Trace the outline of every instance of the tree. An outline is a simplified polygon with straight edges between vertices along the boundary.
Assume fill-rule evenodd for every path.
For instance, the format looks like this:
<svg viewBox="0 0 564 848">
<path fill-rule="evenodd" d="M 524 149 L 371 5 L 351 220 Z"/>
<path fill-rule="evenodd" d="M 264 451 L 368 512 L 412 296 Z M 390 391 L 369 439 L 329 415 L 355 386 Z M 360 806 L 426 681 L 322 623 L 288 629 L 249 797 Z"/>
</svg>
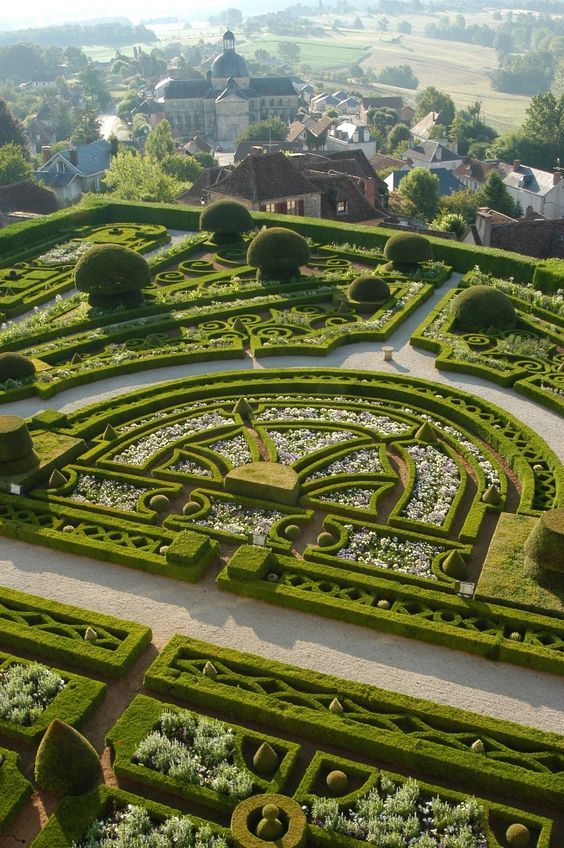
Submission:
<svg viewBox="0 0 564 848">
<path fill-rule="evenodd" d="M 57 98 L 51 110 L 51 121 L 58 141 L 69 138 L 74 128 L 74 122 L 71 110 L 66 102 Z"/>
<path fill-rule="evenodd" d="M 96 113 L 90 109 L 88 109 L 82 113 L 78 122 L 71 136 L 70 140 L 73 145 L 88 144 L 100 139 L 100 122 L 97 120 Z"/>
<path fill-rule="evenodd" d="M 408 126 L 402 123 L 398 123 L 389 131 L 387 139 L 389 149 L 392 150 L 398 147 L 401 142 L 409 142 L 411 138 L 411 134 Z"/>
<path fill-rule="evenodd" d="M 446 232 L 451 232 L 455 234 L 457 238 L 461 238 L 466 231 L 467 225 L 464 219 L 460 214 L 452 213 L 446 213 L 436 217 L 431 223 L 431 226 L 435 229 Z"/>
<path fill-rule="evenodd" d="M 22 125 L 11 113 L 5 101 L 0 98 L 0 147 L 7 144 L 14 143 L 24 148 L 27 144 Z"/>
<path fill-rule="evenodd" d="M 170 176 L 181 182 L 188 182 L 193 183 L 202 172 L 204 170 L 201 164 L 192 156 L 183 154 L 179 155 L 175 154 L 169 154 L 161 160 L 162 170 Z"/>
<path fill-rule="evenodd" d="M 561 153 L 561 148 L 553 141 L 543 141 L 527 136 L 522 131 L 518 131 L 505 134 L 495 139 L 488 151 L 489 158 L 498 158 L 509 163 L 519 159 L 531 167 L 535 167 L 544 170 L 553 170 Z"/>
<path fill-rule="evenodd" d="M 424 168 L 413 168 L 402 179 L 397 190 L 401 196 L 412 203 L 416 214 L 429 221 L 437 214 L 439 202 L 439 178 L 430 171 Z"/>
<path fill-rule="evenodd" d="M 481 187 L 476 193 L 476 200 L 478 207 L 483 206 L 509 216 L 514 216 L 516 213 L 516 205 L 504 184 L 500 175 L 496 170 L 492 170 Z"/>
<path fill-rule="evenodd" d="M 418 79 L 414 74 L 412 68 L 407 64 L 393 66 L 387 66 L 378 73 L 376 78 L 378 82 L 389 85 L 412 89 L 416 89 L 418 85 Z"/>
<path fill-rule="evenodd" d="M 558 100 L 551 91 L 545 91 L 534 96 L 531 100 L 526 111 L 527 116 L 522 127 L 522 133 L 530 138 L 543 142 L 554 142 L 560 146 L 564 137 L 564 93 Z"/>
<path fill-rule="evenodd" d="M 430 112 L 440 112 L 442 123 L 447 126 L 451 124 L 455 115 L 455 106 L 453 101 L 449 94 L 438 90 L 432 86 L 428 86 L 416 95 L 415 99 L 416 115 L 418 119 L 425 117 Z"/>
<path fill-rule="evenodd" d="M 148 120 L 145 114 L 141 113 L 137 113 L 133 118 L 131 132 L 133 139 L 145 139 L 151 130 Z"/>
<path fill-rule="evenodd" d="M 404 34 L 411 34 L 412 30 L 412 26 L 410 22 L 405 20 L 403 20 L 398 23 L 397 28 L 397 32 Z"/>
<path fill-rule="evenodd" d="M 285 139 L 287 130 L 285 123 L 277 116 L 271 116 L 268 119 L 251 124 L 239 137 L 236 141 L 277 141 Z"/>
<path fill-rule="evenodd" d="M 380 32 L 387 32 L 389 28 L 389 22 L 387 17 L 383 16 L 379 18 L 378 17 L 377 26 L 377 30 Z"/>
<path fill-rule="evenodd" d="M 28 179 L 32 176 L 32 169 L 31 164 L 27 161 L 24 149 L 20 146 L 12 142 L 0 147 L 0 186 L 8 185 Z"/>
<path fill-rule="evenodd" d="M 119 152 L 112 160 L 110 167 L 105 175 L 104 182 L 109 191 L 118 199 L 125 200 L 159 202 L 173 202 L 185 188 L 184 184 L 164 172 L 157 161 L 148 156 L 142 157 L 128 149 Z"/>
<path fill-rule="evenodd" d="M 84 94 L 91 107 L 103 110 L 111 100 L 111 94 L 99 71 L 89 63 L 81 72 L 79 78 L 84 90 Z"/>
<path fill-rule="evenodd" d="M 283 60 L 290 65 L 294 65 L 299 61 L 301 54 L 301 49 L 297 43 L 284 41 L 279 43 L 278 48 L 278 52 Z"/>
<path fill-rule="evenodd" d="M 172 154 L 175 148 L 171 133 L 171 128 L 168 121 L 165 119 L 160 121 L 148 134 L 145 146 L 145 155 L 159 161 Z"/>
</svg>

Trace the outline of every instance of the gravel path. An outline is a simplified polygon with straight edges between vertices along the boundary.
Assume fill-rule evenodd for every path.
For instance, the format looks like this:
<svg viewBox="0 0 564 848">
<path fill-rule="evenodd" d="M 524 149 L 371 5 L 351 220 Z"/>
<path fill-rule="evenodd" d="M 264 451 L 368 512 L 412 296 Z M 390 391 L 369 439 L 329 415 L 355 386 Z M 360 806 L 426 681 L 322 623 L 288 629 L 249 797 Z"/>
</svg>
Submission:
<svg viewBox="0 0 564 848">
<path fill-rule="evenodd" d="M 564 709 L 561 680 L 555 676 L 488 661 L 464 653 L 409 640 L 219 592 L 210 577 L 196 585 L 188 585 L 121 567 L 0 538 L 0 565 L 3 585 L 146 623 L 152 627 L 156 643 L 160 648 L 173 633 L 180 633 L 347 678 L 368 682 L 389 689 L 564 734 Z M 10 413 L 28 416 L 46 407 L 69 411 L 136 388 L 200 373 L 257 368 L 277 369 L 299 365 L 319 368 L 326 366 L 372 370 L 416 376 L 470 391 L 500 406 L 539 432 L 563 460 L 562 420 L 557 415 L 507 390 L 474 377 L 435 370 L 433 355 L 410 348 L 409 337 L 431 307 L 442 297 L 448 286 L 444 286 L 401 327 L 391 340 L 395 349 L 393 362 L 383 362 L 381 342 L 341 347 L 325 358 L 270 357 L 258 363 L 250 359 L 186 365 L 119 377 L 67 391 L 46 402 L 30 398 L 10 405 Z M 457 275 L 448 285 L 456 284 Z"/>
</svg>

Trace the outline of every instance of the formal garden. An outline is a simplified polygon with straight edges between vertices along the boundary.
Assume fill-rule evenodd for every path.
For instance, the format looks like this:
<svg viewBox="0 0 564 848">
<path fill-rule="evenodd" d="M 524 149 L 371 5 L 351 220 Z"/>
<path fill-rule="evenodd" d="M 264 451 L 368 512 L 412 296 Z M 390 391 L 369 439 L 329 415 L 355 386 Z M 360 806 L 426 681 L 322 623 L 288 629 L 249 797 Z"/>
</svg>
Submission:
<svg viewBox="0 0 564 848">
<path fill-rule="evenodd" d="M 99 559 L 134 582 L 136 570 L 166 579 L 189 599 L 192 584 L 206 584 L 210 598 L 224 593 L 292 611 L 297 624 L 304 613 L 410 640 L 547 675 L 564 672 L 564 474 L 555 439 L 471 388 L 474 376 L 553 416 L 564 412 L 564 265 L 412 234 L 259 213 L 227 201 L 199 209 L 99 201 L 0 232 L 0 536 L 64 557 Z M 564 838 L 564 736 L 374 687 L 178 634 L 157 653 L 149 625 L 89 610 L 86 596 L 71 606 L 0 585 L 0 832 L 34 848 L 164 848 L 359 847 L 408 848 L 559 848 Z M 401 333 L 440 371 L 468 375 L 465 388 L 402 368 L 337 367 L 329 356 L 347 344 L 392 362 Z"/>
</svg>

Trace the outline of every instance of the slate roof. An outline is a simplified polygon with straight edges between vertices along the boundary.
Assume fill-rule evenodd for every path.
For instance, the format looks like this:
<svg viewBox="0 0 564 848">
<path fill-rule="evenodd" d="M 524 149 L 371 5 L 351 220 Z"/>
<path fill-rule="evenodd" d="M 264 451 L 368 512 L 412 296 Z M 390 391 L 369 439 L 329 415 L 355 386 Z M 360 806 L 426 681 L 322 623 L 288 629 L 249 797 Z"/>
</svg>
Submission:
<svg viewBox="0 0 564 848">
<path fill-rule="evenodd" d="M 84 175 L 94 175 L 109 169 L 111 158 L 111 143 L 103 139 L 100 139 L 90 144 L 82 145 L 77 145 L 76 149 L 77 159 L 77 169 Z M 71 148 L 59 152 L 70 162 L 71 158 Z"/>
<path fill-rule="evenodd" d="M 384 96 L 380 97 L 362 97 L 361 102 L 361 107 L 366 110 L 373 108 L 387 108 L 399 111 L 403 106 L 403 101 L 402 97 L 388 96 Z"/>
<path fill-rule="evenodd" d="M 245 159 L 249 155 L 258 153 L 258 149 L 265 153 L 292 152 L 300 149 L 300 145 L 293 142 L 282 142 L 254 141 L 247 140 L 239 142 L 237 146 L 234 155 L 234 163 L 237 164 Z"/>
<path fill-rule="evenodd" d="M 158 92 L 157 102 L 161 102 L 179 99 L 217 99 L 219 89 L 211 87 L 208 79 L 195 79 L 193 80 L 172 80 Z M 248 98 L 259 97 L 291 96 L 297 98 L 297 93 L 289 77 L 276 76 L 278 77 L 251 77 L 248 88 L 240 88 L 242 95 Z"/>
<path fill-rule="evenodd" d="M 412 161 L 415 165 L 419 162 L 426 162 L 431 163 L 449 161 L 459 161 L 462 157 L 458 154 L 454 153 L 437 141 L 427 140 L 413 146 L 404 151 L 401 158 L 405 161 Z"/>
<path fill-rule="evenodd" d="M 214 191 L 229 196 L 244 198 L 255 203 L 264 202 L 275 198 L 308 194 L 316 191 L 308 180 L 300 173 L 296 169 L 284 154 L 279 153 L 264 155 L 260 154 L 248 156 L 223 180 L 214 187 Z"/>
<path fill-rule="evenodd" d="M 59 210 L 59 205 L 55 196 L 52 192 L 31 181 L 27 180 L 0 187 L 0 211 L 7 214 L 14 212 L 29 212 L 39 214 L 47 214 Z"/>
<path fill-rule="evenodd" d="M 390 168 L 400 169 L 406 165 L 407 163 L 402 160 L 381 153 L 377 153 L 368 160 L 375 172 Z"/>
<path fill-rule="evenodd" d="M 512 187 L 516 189 L 522 189 L 537 195 L 542 196 L 548 193 L 554 187 L 554 177 L 553 173 L 521 165 L 517 168 L 512 168 L 503 180 L 504 184 Z"/>
</svg>

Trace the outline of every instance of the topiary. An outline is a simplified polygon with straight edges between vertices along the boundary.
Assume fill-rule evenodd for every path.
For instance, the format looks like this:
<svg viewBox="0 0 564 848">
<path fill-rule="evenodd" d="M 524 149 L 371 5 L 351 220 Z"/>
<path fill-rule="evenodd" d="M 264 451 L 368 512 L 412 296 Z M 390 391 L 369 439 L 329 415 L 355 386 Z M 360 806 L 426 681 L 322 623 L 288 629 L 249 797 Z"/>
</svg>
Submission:
<svg viewBox="0 0 564 848">
<path fill-rule="evenodd" d="M 219 200 L 212 203 L 203 210 L 200 216 L 200 230 L 212 232 L 212 241 L 217 244 L 233 243 L 241 240 L 241 234 L 253 229 L 254 221 L 248 209 L 240 203 L 229 200 Z"/>
<path fill-rule="evenodd" d="M 141 255 L 130 249 L 120 245 L 100 244 L 93 247 L 79 259 L 75 268 L 75 285 L 78 290 L 88 293 L 90 306 L 106 308 L 121 304 L 134 305 L 143 300 L 141 290 L 151 282 L 151 274 L 147 262 Z"/>
<path fill-rule="evenodd" d="M 26 423 L 22 418 L 12 415 L 0 415 L 0 475 L 5 476 L 21 474 L 31 469 L 37 465 L 38 459 L 33 447 L 33 442 Z"/>
<path fill-rule="evenodd" d="M 520 823 L 513 823 L 507 828 L 505 836 L 507 843 L 510 848 L 527 848 L 530 841 L 530 833 L 528 828 L 524 825 Z"/>
<path fill-rule="evenodd" d="M 524 545 L 524 550 L 526 555 L 525 564 L 533 573 L 538 570 L 542 571 L 557 572 L 564 575 L 564 508 L 557 508 L 543 513 L 538 520 L 526 541 Z"/>
<path fill-rule="evenodd" d="M 284 534 L 287 539 L 294 541 L 298 539 L 300 535 L 301 531 L 300 527 L 295 524 L 289 524 L 285 529 Z"/>
<path fill-rule="evenodd" d="M 273 773 L 278 768 L 279 762 L 279 758 L 276 752 L 267 741 L 260 745 L 253 757 L 253 764 L 254 768 L 259 774 L 266 775 Z"/>
<path fill-rule="evenodd" d="M 184 515 L 190 515 L 195 513 L 200 510 L 201 506 L 198 502 L 189 500 L 184 505 L 182 510 Z"/>
<path fill-rule="evenodd" d="M 485 503 L 492 505 L 498 505 L 501 500 L 501 495 L 497 487 L 492 484 L 486 489 L 482 495 L 481 500 Z"/>
<path fill-rule="evenodd" d="M 279 839 L 284 832 L 284 826 L 278 817 L 280 813 L 278 806 L 271 804 L 267 804 L 262 809 L 262 817 L 257 826 L 256 833 L 259 838 L 265 841 L 273 842 Z"/>
<path fill-rule="evenodd" d="M 350 285 L 348 289 L 348 296 L 351 301 L 370 304 L 380 304 L 387 300 L 390 296 L 390 290 L 388 285 L 384 279 L 380 277 L 367 275 L 363 275 L 356 278 Z"/>
<path fill-rule="evenodd" d="M 22 354 L 13 352 L 0 353 L 0 384 L 9 379 L 16 380 L 23 380 L 34 376 L 36 372 L 36 368 L 32 360 Z"/>
<path fill-rule="evenodd" d="M 328 789 L 332 795 L 343 795 L 347 791 L 349 783 L 348 775 L 340 770 L 333 770 L 326 776 L 326 784 Z"/>
<path fill-rule="evenodd" d="M 433 260 L 433 254 L 432 246 L 428 239 L 421 235 L 407 232 L 400 232 L 389 238 L 384 248 L 384 255 L 389 261 L 389 267 L 398 271 L 414 271 L 420 262 Z"/>
<path fill-rule="evenodd" d="M 35 782 L 37 786 L 62 796 L 82 794 L 90 790 L 101 774 L 100 761 L 96 752 L 88 740 L 74 728 L 56 718 L 49 726 L 38 748 L 35 763 Z"/>
<path fill-rule="evenodd" d="M 262 231 L 252 240 L 247 253 L 247 263 L 251 266 L 257 268 L 257 280 L 276 280 L 285 281 L 300 276 L 300 266 L 307 264 L 310 257 L 310 251 L 309 246 L 305 238 L 291 230 L 281 227 L 273 227 Z"/>
<path fill-rule="evenodd" d="M 166 512 L 170 507 L 170 503 L 169 499 L 166 495 L 158 494 L 151 497 L 149 503 L 149 507 L 157 512 Z"/>
<path fill-rule="evenodd" d="M 478 285 L 464 289 L 452 299 L 451 310 L 456 328 L 468 332 L 483 331 L 491 325 L 500 330 L 513 329 L 517 322 L 517 316 L 510 298 L 502 292 L 490 286 Z"/>
<path fill-rule="evenodd" d="M 533 274 L 533 284 L 534 288 L 546 294 L 552 294 L 564 288 L 564 262 L 562 259 L 553 258 L 542 261 L 538 263 Z"/>
<path fill-rule="evenodd" d="M 331 533 L 326 531 L 322 531 L 317 538 L 317 545 L 321 547 L 328 547 L 334 544 L 335 540 Z"/>
<path fill-rule="evenodd" d="M 442 564 L 442 569 L 444 573 L 453 578 L 458 579 L 464 579 L 467 575 L 467 569 L 465 561 L 458 550 L 453 550 L 447 555 Z"/>
</svg>

